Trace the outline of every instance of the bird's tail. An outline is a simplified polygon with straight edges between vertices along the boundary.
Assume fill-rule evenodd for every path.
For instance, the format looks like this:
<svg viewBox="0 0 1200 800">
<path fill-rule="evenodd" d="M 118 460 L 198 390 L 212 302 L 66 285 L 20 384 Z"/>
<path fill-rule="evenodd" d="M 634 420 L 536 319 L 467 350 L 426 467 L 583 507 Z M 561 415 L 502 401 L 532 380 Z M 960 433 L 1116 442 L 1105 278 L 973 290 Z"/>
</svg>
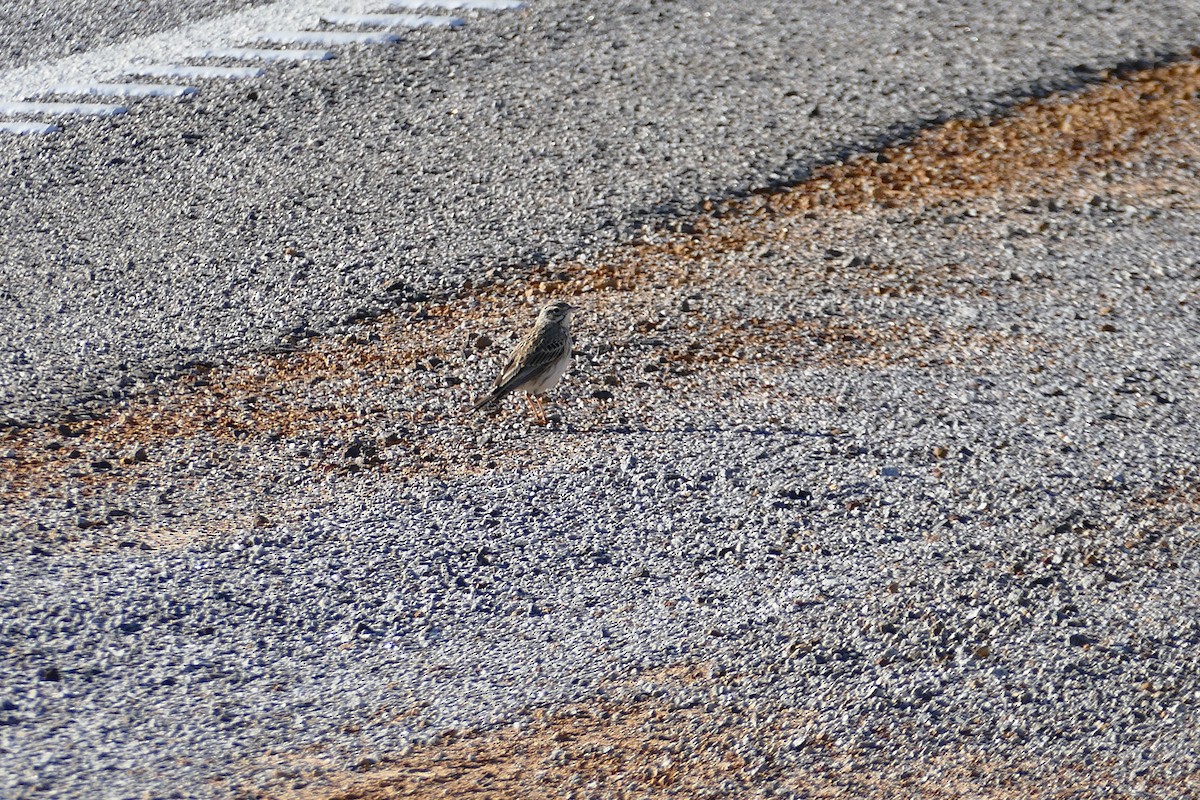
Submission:
<svg viewBox="0 0 1200 800">
<path fill-rule="evenodd" d="M 473 405 L 469 412 L 469 413 L 473 414 L 477 412 L 485 406 L 493 402 L 497 399 L 492 393 L 488 393 L 485 397 Z"/>
<path fill-rule="evenodd" d="M 493 387 L 484 397 L 473 405 L 469 413 L 475 413 L 484 407 L 500 400 L 512 392 L 514 388 L 509 384 L 502 385 Z"/>
</svg>

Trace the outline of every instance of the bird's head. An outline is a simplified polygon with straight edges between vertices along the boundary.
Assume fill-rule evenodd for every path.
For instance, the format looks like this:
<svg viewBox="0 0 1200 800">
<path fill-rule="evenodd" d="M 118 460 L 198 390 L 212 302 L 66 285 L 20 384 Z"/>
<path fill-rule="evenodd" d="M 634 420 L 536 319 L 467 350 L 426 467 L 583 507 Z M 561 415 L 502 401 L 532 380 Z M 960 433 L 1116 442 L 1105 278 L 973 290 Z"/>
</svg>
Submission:
<svg viewBox="0 0 1200 800">
<path fill-rule="evenodd" d="M 563 300 L 556 300 L 544 306 L 541 310 L 539 316 L 540 321 L 552 323 L 564 324 L 568 322 L 575 309 Z"/>
</svg>

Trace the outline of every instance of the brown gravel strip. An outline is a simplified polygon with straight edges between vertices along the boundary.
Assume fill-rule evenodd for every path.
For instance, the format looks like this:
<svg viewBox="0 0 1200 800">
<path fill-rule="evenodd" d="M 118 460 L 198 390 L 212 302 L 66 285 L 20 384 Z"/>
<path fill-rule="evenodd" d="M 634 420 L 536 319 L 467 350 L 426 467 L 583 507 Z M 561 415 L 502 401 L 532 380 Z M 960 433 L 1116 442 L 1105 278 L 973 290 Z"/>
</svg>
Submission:
<svg viewBox="0 0 1200 800">
<path fill-rule="evenodd" d="M 1080 205 L 1129 197 L 1166 207 L 1196 207 L 1195 172 L 1200 114 L 1200 62 L 1186 61 L 1117 77 L 1078 93 L 1027 103 L 1000 120 L 955 120 L 881 153 L 819 169 L 810 180 L 790 189 L 720 204 L 675 232 L 623 247 L 589 263 L 560 265 L 526 282 L 470 287 L 451 303 L 415 303 L 342 339 L 312 339 L 298 353 L 255 357 L 153 387 L 97 418 L 10 429 L 0 440 L 0 504 L 14 538 L 62 547 L 161 546 L 272 523 L 279 512 L 255 497 L 275 476 L 269 462 L 289 448 L 315 471 L 375 469 L 405 474 L 494 468 L 514 457 L 511 442 L 481 443 L 479 427 L 464 424 L 461 411 L 507 343 L 490 337 L 522 323 L 513 313 L 526 302 L 565 294 L 581 304 L 583 366 L 567 399 L 585 407 L 582 425 L 631 424 L 644 404 L 629 373 L 667 377 L 687 396 L 690 376 L 716 365 L 756 364 L 768 370 L 800 363 L 882 368 L 899 363 L 967 363 L 1004 349 L 1035 352 L 1047 342 L 1020 332 L 970 329 L 902 311 L 895 303 L 926 295 L 988 296 L 1011 289 L 990 263 L 945 264 L 936 270 L 862 260 L 839 250 L 868 234 L 863 225 L 890 208 L 929 216 L 933 209 L 980 198 L 1001 198 L 1011 205 L 1064 195 Z M 875 302 L 844 317 L 795 314 L 797 299 L 848 295 Z M 776 319 L 744 317 L 739 306 L 747 295 L 790 298 Z M 79 508 L 73 531 L 39 523 L 37 508 Z M 434 427 L 472 443 L 456 452 L 424 445 Z M 197 463 L 224 467 L 224 479 L 213 482 L 190 468 Z M 1022 292 L 1037 291 L 1043 276 L 1008 276 Z M 604 401 L 618 382 L 627 401 L 617 408 Z M 640 351 L 648 339 L 664 345 L 649 363 Z M 305 457 L 312 439 L 324 440 L 325 457 Z M 959 233 L 973 235 L 964 216 Z"/>
<path fill-rule="evenodd" d="M 953 121 L 886 151 L 821 169 L 801 186 L 714 205 L 704 215 L 585 264 L 556 265 L 531 280 L 471 287 L 450 302 L 415 302 L 396 315 L 360 325 L 349 337 L 312 339 L 298 353 L 254 357 L 153 387 L 99 417 L 9 430 L 0 442 L 0 521 L 12 546 L 60 549 L 175 546 L 205 536 L 248 533 L 306 512 L 303 494 L 282 504 L 266 492 L 277 483 L 281 452 L 313 474 L 334 477 L 372 471 L 402 480 L 423 475 L 485 474 L 572 446 L 583 452 L 616 428 L 662 419 L 654 404 L 672 403 L 682 425 L 716 395 L 759 405 L 838 402 L 836 395 L 794 397 L 785 380 L 796 366 L 868 371 L 938 366 L 979 367 L 1004 354 L 1039 371 L 1090 342 L 1048 326 L 988 325 L 924 313 L 920 304 L 932 298 L 1067 306 L 1095 321 L 1092 342 L 1121 333 L 1121 301 L 1058 285 L 1050 274 L 1009 274 L 989 259 L 925 268 L 868 254 L 887 225 L 932 229 L 992 248 L 994 234 L 971 223 L 981 213 L 1016 220 L 1028 206 L 1079 209 L 1134 201 L 1149 211 L 1200 208 L 1200 61 L 1186 61 L 1110 79 L 1083 91 L 1025 104 L 1003 119 Z M 238 795 L 291 800 L 441 797 L 719 797 L 790 792 L 809 797 L 1036 798 L 1200 795 L 1197 775 L 1148 774 L 1133 778 L 1112 764 L 995 760 L 969 734 L 990 720 L 964 720 L 962 742 L 885 774 L 864 753 L 829 741 L 801 713 L 729 702 L 721 691 L 771 676 L 729 676 L 699 665 L 636 676 L 586 704 L 528 711 L 512 726 L 497 730 L 445 732 L 438 743 L 366 759 L 351 773 L 322 751 L 267 754 L 256 763 L 276 768 L 274 784 L 238 787 Z M 519 324 L 528 304 L 565 295 L 582 307 L 578 367 L 554 398 L 551 433 L 571 430 L 575 444 L 534 434 L 517 403 L 470 422 L 462 412 L 510 341 L 496 335 Z M 1171 566 L 1177 544 L 1155 530 L 1193 524 L 1200 514 L 1195 475 L 1183 474 L 1131 496 L 1128 550 L 1152 565 Z M 1065 229 L 1023 231 L 1016 239 L 1070 235 Z M 1152 407 L 1161 400 L 1131 393 L 1128 402 Z M 1200 301 L 1195 288 L 1177 298 L 1183 308 Z M 382 708 L 381 726 L 405 712 Z M 750 296 L 769 313 L 745 311 Z M 907 741 L 905 730 L 879 732 Z M 1078 558 L 1105 559 L 1084 548 Z M 789 749 L 805 757 L 782 761 Z"/>
</svg>

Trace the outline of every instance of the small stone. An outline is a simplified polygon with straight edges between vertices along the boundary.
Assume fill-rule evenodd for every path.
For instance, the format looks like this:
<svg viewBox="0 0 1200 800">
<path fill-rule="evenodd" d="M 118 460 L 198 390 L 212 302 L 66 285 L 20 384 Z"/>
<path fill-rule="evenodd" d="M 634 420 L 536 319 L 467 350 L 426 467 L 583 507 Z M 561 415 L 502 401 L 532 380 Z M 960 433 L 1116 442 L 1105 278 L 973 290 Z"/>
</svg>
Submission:
<svg viewBox="0 0 1200 800">
<path fill-rule="evenodd" d="M 475 349 L 482 351 L 491 347 L 494 341 L 488 336 L 481 334 L 476 337 L 474 343 Z"/>
<path fill-rule="evenodd" d="M 1098 640 L 1085 634 L 1079 633 L 1070 634 L 1069 640 L 1069 644 L 1074 647 L 1081 647 L 1097 643 Z"/>
<path fill-rule="evenodd" d="M 92 470 L 98 472 L 111 470 L 113 466 L 108 460 L 99 460 L 91 463 Z"/>
<path fill-rule="evenodd" d="M 942 459 L 948 457 L 949 451 L 947 447 L 941 446 L 934 447 L 932 452 L 935 458 Z"/>
<path fill-rule="evenodd" d="M 989 647 L 985 645 L 982 645 L 975 648 L 973 652 L 974 657 L 981 660 L 987 658 L 991 652 Z"/>
<path fill-rule="evenodd" d="M 62 677 L 59 668 L 52 666 L 39 669 L 38 674 L 38 679 L 42 681 L 55 682 L 61 681 Z"/>
<path fill-rule="evenodd" d="M 595 399 L 604 401 L 613 399 L 614 394 L 610 391 L 601 389 L 593 391 L 591 396 Z"/>
</svg>

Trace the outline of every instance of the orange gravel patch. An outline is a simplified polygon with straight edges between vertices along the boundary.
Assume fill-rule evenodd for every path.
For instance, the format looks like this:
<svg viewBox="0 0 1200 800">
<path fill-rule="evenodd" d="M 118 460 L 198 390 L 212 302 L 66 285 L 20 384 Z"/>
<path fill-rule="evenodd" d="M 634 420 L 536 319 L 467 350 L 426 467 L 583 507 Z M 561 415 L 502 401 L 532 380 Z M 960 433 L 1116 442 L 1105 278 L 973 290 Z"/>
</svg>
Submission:
<svg viewBox="0 0 1200 800">
<path fill-rule="evenodd" d="M 1195 135 L 1200 117 L 1200 63 L 1191 60 L 1120 76 L 1081 92 L 1026 102 L 1001 119 L 956 119 L 917 135 L 912 142 L 842 164 L 820 168 L 802 187 L 773 196 L 771 205 L 780 211 L 810 210 L 822 206 L 854 211 L 867 206 L 891 207 L 983 197 L 1002 192 L 1044 195 L 1080 178 L 1085 172 L 1100 177 L 1131 162 L 1163 158 L 1196 157 L 1198 144 Z"/>
<path fill-rule="evenodd" d="M 847 263 L 831 249 L 872 210 L 924 208 L 994 196 L 1015 203 L 1057 192 L 1084 204 L 1092 191 L 1121 192 L 1172 204 L 1197 204 L 1195 171 L 1200 155 L 1200 62 L 1192 60 L 1116 77 L 1080 92 L 1026 103 L 1000 119 L 951 121 L 877 154 L 818 169 L 810 180 L 785 190 L 711 206 L 686 231 L 616 248 L 586 264 L 558 265 L 519 284 L 470 286 L 451 301 L 412 304 L 404 311 L 358 327 L 353 337 L 311 340 L 296 353 L 248 357 L 159 386 L 90 419 L 10 429 L 0 439 L 0 508 L 94 500 L 108 510 L 79 521 L 94 546 L 141 542 L 159 545 L 274 523 L 276 514 L 248 508 L 231 514 L 223 488 L 185 469 L 197 459 L 230 466 L 247 487 L 271 485 L 280 452 L 304 453 L 318 439 L 327 451 L 302 462 L 319 473 L 369 469 L 404 476 L 487 471 L 527 459 L 539 443 L 489 442 L 462 413 L 511 342 L 491 337 L 525 324 L 530 303 L 565 295 L 582 307 L 580 339 L 590 352 L 591 372 L 576 370 L 564 391 L 579 396 L 571 417 L 593 428 L 658 412 L 649 385 L 683 397 L 702 389 L 711 397 L 740 389 L 733 371 L 702 368 L 751 362 L 759 369 L 835 366 L 863 369 L 982 363 L 999 351 L 1030 354 L 1048 346 L 1019 332 L 978 329 L 903 311 L 906 299 L 931 294 L 984 298 L 995 266 L 984 263 L 916 269 L 904 264 Z M 175 492 L 206 500 L 173 517 L 144 519 L 121 505 L 124 497 L 170 480 Z M 830 292 L 864 301 L 852 317 L 798 313 Z M 747 296 L 781 300 L 778 317 L 746 317 L 741 307 Z M 39 531 L 29 523 L 18 536 L 70 546 L 75 532 Z M 773 247 L 791 253 L 770 268 L 758 264 Z M 590 393 L 615 387 L 616 402 L 589 401 Z M 1002 291 L 1041 291 L 1035 280 Z M 514 404 L 508 419 L 526 423 Z"/>
<path fill-rule="evenodd" d="M 1188 796 L 1200 789 L 1200 776 L 1167 777 L 1150 771 L 1133 782 L 1114 764 L 1051 765 L 1009 759 L 963 744 L 923 756 L 923 743 L 906 741 L 907 730 L 879 730 L 877 737 L 911 753 L 901 770 L 884 754 L 844 747 L 825 734 L 811 712 L 794 710 L 763 712 L 733 704 L 693 701 L 678 705 L 661 698 L 662 690 L 686 687 L 695 695 L 742 680 L 734 675 L 711 676 L 702 667 L 680 667 L 642 674 L 636 685 L 651 688 L 624 701 L 604 697 L 582 704 L 532 709 L 514 724 L 490 732 L 446 730 L 434 744 L 408 748 L 405 753 L 361 760 L 354 771 L 341 770 L 317 749 L 301 756 L 269 756 L 258 763 L 274 770 L 274 780 L 265 788 L 240 787 L 239 795 L 257 800 L 408 800 L 446 798 L 493 800 L 580 798 L 705 798 L 786 795 L 837 800 L 902 797 L 935 800 L 969 797 L 984 800 L 1156 796 Z"/>
</svg>

